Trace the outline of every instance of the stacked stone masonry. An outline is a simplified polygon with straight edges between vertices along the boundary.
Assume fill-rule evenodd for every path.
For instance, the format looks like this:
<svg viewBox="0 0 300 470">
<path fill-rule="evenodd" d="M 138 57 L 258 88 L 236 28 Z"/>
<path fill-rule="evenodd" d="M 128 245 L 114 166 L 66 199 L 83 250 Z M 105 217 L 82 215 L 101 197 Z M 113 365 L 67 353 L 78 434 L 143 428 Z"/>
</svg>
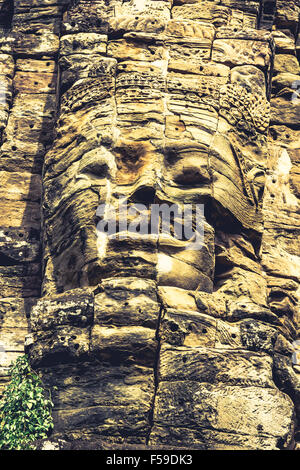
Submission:
<svg viewBox="0 0 300 470">
<path fill-rule="evenodd" d="M 300 69 L 299 0 L 73 0 L 0 0 L 0 352 L 0 394 L 8 381 L 8 364 L 25 351 L 54 398 L 54 439 L 83 442 L 91 448 L 162 448 L 253 450 L 296 449 L 299 444 L 300 401 L 300 352 L 295 351 L 299 339 L 300 217 Z M 156 238 L 127 236 L 120 240 L 99 235 L 97 208 L 101 203 L 116 206 L 121 196 L 131 204 L 144 204 L 149 212 L 152 203 L 204 204 L 204 244 L 199 251 L 161 231 Z"/>
</svg>

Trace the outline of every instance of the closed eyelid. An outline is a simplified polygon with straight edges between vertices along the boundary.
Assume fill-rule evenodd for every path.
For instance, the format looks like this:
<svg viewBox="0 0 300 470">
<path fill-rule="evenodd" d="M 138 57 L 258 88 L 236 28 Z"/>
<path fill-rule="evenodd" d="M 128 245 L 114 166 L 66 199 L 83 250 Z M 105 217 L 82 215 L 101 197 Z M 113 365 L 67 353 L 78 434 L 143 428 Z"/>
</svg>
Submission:
<svg viewBox="0 0 300 470">
<path fill-rule="evenodd" d="M 79 174 L 92 174 L 92 175 L 104 178 L 104 177 L 108 176 L 109 172 L 109 167 L 106 162 L 91 162 L 81 166 L 79 170 Z"/>
<path fill-rule="evenodd" d="M 115 163 L 114 156 L 100 148 L 98 148 L 91 151 L 84 155 L 79 164 L 78 174 L 88 174 L 100 178 L 106 178 L 114 173 Z"/>
</svg>

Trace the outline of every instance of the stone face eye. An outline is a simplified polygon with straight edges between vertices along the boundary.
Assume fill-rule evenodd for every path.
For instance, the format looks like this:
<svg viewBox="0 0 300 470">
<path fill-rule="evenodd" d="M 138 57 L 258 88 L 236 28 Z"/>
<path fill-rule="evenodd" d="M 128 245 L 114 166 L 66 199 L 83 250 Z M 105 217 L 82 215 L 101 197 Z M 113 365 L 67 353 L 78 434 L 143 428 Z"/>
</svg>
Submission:
<svg viewBox="0 0 300 470">
<path fill-rule="evenodd" d="M 89 177 L 96 178 L 105 179 L 110 177 L 112 167 L 113 163 L 113 158 L 111 154 L 107 152 L 102 148 L 97 148 L 89 152 L 85 153 L 80 161 L 78 171 L 78 176 L 85 175 Z"/>
<path fill-rule="evenodd" d="M 99 162 L 95 161 L 97 162 L 90 162 L 83 166 L 80 170 L 80 174 L 84 174 L 95 177 L 102 178 L 107 178 L 107 177 L 109 173 L 109 168 L 106 162 Z"/>
<path fill-rule="evenodd" d="M 168 174 L 174 182 L 180 185 L 189 185 L 191 186 L 208 183 L 210 180 L 210 176 L 207 167 L 207 157 L 197 153 L 188 152 L 185 153 L 171 149 L 166 152 L 165 162 L 168 170 Z"/>
<path fill-rule="evenodd" d="M 176 183 L 184 185 L 191 185 L 205 183 L 209 181 L 210 179 L 206 173 L 208 171 L 202 172 L 201 168 L 191 164 L 187 165 L 182 163 L 177 170 L 174 171 L 174 176 L 173 178 Z"/>
<path fill-rule="evenodd" d="M 173 164 L 180 159 L 180 157 L 177 153 L 175 149 L 171 149 L 167 150 L 165 157 L 167 163 L 171 165 Z"/>
</svg>

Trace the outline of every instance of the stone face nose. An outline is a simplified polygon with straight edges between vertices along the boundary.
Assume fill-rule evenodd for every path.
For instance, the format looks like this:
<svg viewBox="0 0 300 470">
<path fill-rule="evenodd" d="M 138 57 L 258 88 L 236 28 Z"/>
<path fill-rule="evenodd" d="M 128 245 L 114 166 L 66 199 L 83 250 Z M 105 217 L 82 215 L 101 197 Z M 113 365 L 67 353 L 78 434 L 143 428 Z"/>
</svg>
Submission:
<svg viewBox="0 0 300 470">
<path fill-rule="evenodd" d="M 130 198 L 130 201 L 134 203 L 139 203 L 148 205 L 154 203 L 158 187 L 159 177 L 159 173 L 157 165 L 157 162 L 153 162 L 142 168 L 139 176 L 134 185 L 132 191 Z"/>
</svg>

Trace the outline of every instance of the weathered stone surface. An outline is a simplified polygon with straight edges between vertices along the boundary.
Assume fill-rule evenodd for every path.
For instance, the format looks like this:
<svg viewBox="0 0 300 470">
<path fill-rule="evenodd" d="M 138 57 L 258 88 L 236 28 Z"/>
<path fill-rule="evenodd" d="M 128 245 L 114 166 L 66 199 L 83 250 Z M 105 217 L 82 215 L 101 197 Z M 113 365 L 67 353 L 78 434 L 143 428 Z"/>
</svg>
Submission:
<svg viewBox="0 0 300 470">
<path fill-rule="evenodd" d="M 278 30 L 273 33 L 273 36 L 276 48 L 276 52 L 279 54 L 294 54 L 295 52 L 295 41 L 293 36 L 288 34 L 283 33 L 282 31 Z"/>
<path fill-rule="evenodd" d="M 299 74 L 300 70 L 299 62 L 295 56 L 286 54 L 279 54 L 275 56 L 274 68 L 274 72 Z"/>
<path fill-rule="evenodd" d="M 69 326 L 58 326 L 55 330 L 41 331 L 33 334 L 33 343 L 30 348 L 30 352 L 31 360 L 35 367 L 52 364 L 58 362 L 62 363 L 67 362 L 75 362 L 79 360 L 84 360 L 88 357 L 90 342 L 90 328 L 81 328 Z"/>
<path fill-rule="evenodd" d="M 103 326 L 107 326 L 111 325 L 120 326 L 139 326 L 156 328 L 159 319 L 160 309 L 160 305 L 158 302 L 155 282 L 153 281 L 127 277 L 127 278 L 106 279 L 101 285 L 103 291 L 95 295 L 95 308 L 94 323 Z"/>
<path fill-rule="evenodd" d="M 271 121 L 274 124 L 284 124 L 292 126 L 298 125 L 299 121 L 300 104 L 295 102 L 294 105 L 290 102 L 283 98 L 276 98 L 271 101 L 272 108 Z"/>
<path fill-rule="evenodd" d="M 5 256 L 4 261 L 5 265 L 0 266 L 0 284 L 1 292 L 4 297 L 36 297 L 40 295 L 40 284 L 41 276 L 39 263 L 24 263 L 8 265 Z"/>
<path fill-rule="evenodd" d="M 200 428 L 196 430 L 191 428 L 167 426 L 169 427 L 153 426 L 153 431 L 151 437 L 151 445 L 155 448 L 162 444 L 177 448 L 183 439 L 188 449 L 205 450 L 240 450 L 240 451 L 261 449 L 262 450 L 278 450 L 280 447 L 280 439 L 272 437 L 267 437 L 262 434 L 257 436 L 233 432 L 225 432 Z"/>
<path fill-rule="evenodd" d="M 195 295 L 193 291 L 187 291 L 187 290 L 174 287 L 170 287 L 166 286 L 166 287 L 161 286 L 158 290 L 159 297 L 162 303 L 165 308 L 175 308 L 182 309 L 193 310 L 197 311 L 198 309 L 196 302 Z"/>
<path fill-rule="evenodd" d="M 11 364 L 19 355 L 24 353 L 24 344 L 25 338 L 29 331 L 29 317 L 30 311 L 36 300 L 35 298 L 21 299 L 19 295 L 19 298 L 14 297 L 8 298 L 2 298 L 0 301 L 0 397 L 8 382 L 9 384 L 9 367 Z"/>
<path fill-rule="evenodd" d="M 36 306 L 32 309 L 30 317 L 31 329 L 34 332 L 40 330 L 50 330 L 58 326 L 71 325 L 85 327 L 92 323 L 93 319 L 94 311 L 93 295 L 85 291 L 79 290 L 70 294 L 62 294 L 48 300 L 46 299 L 39 301 Z"/>
<path fill-rule="evenodd" d="M 138 364 L 149 366 L 154 366 L 157 343 L 155 339 L 155 330 L 136 326 L 134 327 L 121 327 L 117 329 L 113 327 L 103 327 L 96 325 L 92 328 L 91 335 L 91 343 L 90 348 L 91 354 L 95 356 L 98 360 L 105 361 L 109 361 L 113 364 L 123 362 L 125 363 L 134 361 Z"/>
<path fill-rule="evenodd" d="M 156 398 L 157 405 L 154 414 L 154 421 L 156 425 L 164 428 L 182 426 L 189 429 L 196 430 L 202 428 L 219 432 L 235 433 L 238 428 L 240 434 L 247 434 L 250 440 L 252 436 L 258 438 L 262 434 L 267 438 L 277 437 L 277 441 L 289 428 L 289 439 L 287 443 L 289 445 L 292 432 L 291 421 L 293 410 L 291 399 L 277 390 L 265 388 L 248 387 L 242 388 L 232 386 L 201 384 L 191 381 L 188 387 L 186 382 L 178 381 L 174 382 L 162 382 L 158 390 Z M 172 408 L 172 414 L 165 412 L 167 402 Z M 251 420 L 245 420 L 245 410 L 251 414 Z M 260 400 L 264 402 L 264 407 L 256 406 Z M 280 420 L 275 420 L 278 415 L 282 416 Z"/>
<path fill-rule="evenodd" d="M 15 68 L 15 64 L 12 56 L 7 54 L 0 54 L 0 74 L 8 77 L 13 78 Z"/>
<path fill-rule="evenodd" d="M 58 51 L 59 47 L 59 39 L 57 35 L 46 32 L 42 32 L 39 34 L 22 34 L 17 37 L 14 45 L 14 49 L 15 53 L 22 55 L 28 55 L 28 50 L 30 51 L 30 55 L 36 57 L 47 56 L 51 57 L 55 55 Z"/>
<path fill-rule="evenodd" d="M 299 358 L 297 346 L 300 333 L 299 238 L 300 157 L 299 150 L 299 2 L 295 0 L 260 1 L 150 0 L 122 2 L 57 0 L 0 2 L 0 291 L 0 394 L 8 382 L 8 364 L 26 350 L 54 400 L 54 428 L 51 440 L 56 447 L 112 448 L 256 450 L 295 449 L 299 440 Z M 129 213 L 119 212 L 113 220 L 121 199 Z M 158 215 L 153 204 L 162 204 Z"/>
<path fill-rule="evenodd" d="M 116 443 L 146 444 L 146 438 L 149 431 L 148 410 L 135 404 L 129 407 L 127 406 L 94 406 L 90 408 L 76 408 L 72 410 L 65 410 L 52 412 L 56 423 L 57 433 L 62 432 L 71 439 L 82 438 L 86 439 L 98 436 L 105 436 L 107 440 Z"/>
<path fill-rule="evenodd" d="M 45 93 L 50 92 L 54 93 L 56 85 L 56 74 L 33 72 L 35 73 L 25 72 L 16 72 L 14 79 L 14 85 L 16 93 Z"/>
<path fill-rule="evenodd" d="M 272 358 L 266 354 L 262 354 L 255 352 L 228 349 L 219 347 L 215 348 L 205 347 L 173 346 L 169 344 L 163 344 L 161 351 L 158 372 L 160 381 L 196 381 L 202 383 L 223 383 L 228 385 L 265 387 L 274 388 L 275 386 L 272 379 Z"/>
<path fill-rule="evenodd" d="M 74 53 L 78 54 L 97 54 L 106 53 L 107 36 L 93 33 L 80 33 L 73 35 L 64 35 L 60 43 L 60 55 L 67 56 Z"/>
<path fill-rule="evenodd" d="M 268 42 L 264 43 L 261 41 L 252 41 L 249 37 L 249 40 L 237 39 L 236 40 L 230 39 L 226 40 L 220 39 L 216 39 L 213 44 L 212 59 L 217 62 L 233 65 L 255 65 L 264 68 L 268 68 L 271 57 L 270 47 Z"/>
<path fill-rule="evenodd" d="M 162 342 L 166 341 L 171 344 L 182 346 L 199 347 L 204 346 L 209 347 L 224 348 L 231 347 L 234 349 L 239 348 L 243 348 L 254 351 L 264 351 L 272 354 L 274 346 L 276 342 L 277 334 L 277 329 L 261 322 L 250 319 L 244 320 L 231 324 L 204 314 L 167 309 L 162 317 L 160 334 Z"/>
<path fill-rule="evenodd" d="M 57 409 L 73 409 L 77 406 L 84 407 L 117 405 L 122 406 L 128 406 L 139 403 L 144 405 L 148 410 L 154 391 L 154 383 L 153 370 L 140 366 L 119 366 L 114 367 L 97 362 L 91 363 L 86 362 L 78 364 L 61 365 L 55 368 L 43 369 L 43 377 L 46 385 L 51 386 L 56 385 L 57 389 L 54 390 L 53 397 Z"/>
</svg>

